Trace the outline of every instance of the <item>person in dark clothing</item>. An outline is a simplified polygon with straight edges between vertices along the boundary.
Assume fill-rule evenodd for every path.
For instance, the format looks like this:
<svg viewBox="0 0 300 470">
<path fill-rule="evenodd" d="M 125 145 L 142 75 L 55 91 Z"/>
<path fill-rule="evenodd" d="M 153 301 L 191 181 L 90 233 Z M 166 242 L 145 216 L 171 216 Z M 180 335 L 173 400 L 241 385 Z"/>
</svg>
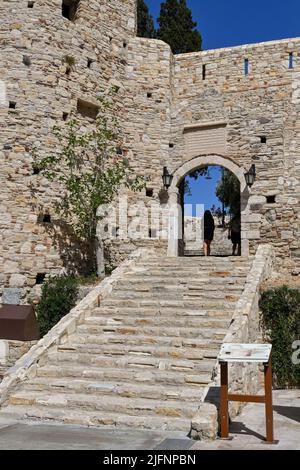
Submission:
<svg viewBox="0 0 300 470">
<path fill-rule="evenodd" d="M 211 250 L 211 243 L 214 237 L 215 225 L 213 217 L 210 211 L 208 209 L 204 214 L 204 255 L 206 256 L 210 256 Z"/>
<path fill-rule="evenodd" d="M 237 248 L 237 255 L 240 256 L 241 254 L 241 220 L 239 216 L 234 216 L 230 223 L 229 227 L 229 231 L 228 238 L 232 240 L 231 241 L 233 246 L 233 250 L 232 255 L 235 256 L 236 250 Z"/>
</svg>

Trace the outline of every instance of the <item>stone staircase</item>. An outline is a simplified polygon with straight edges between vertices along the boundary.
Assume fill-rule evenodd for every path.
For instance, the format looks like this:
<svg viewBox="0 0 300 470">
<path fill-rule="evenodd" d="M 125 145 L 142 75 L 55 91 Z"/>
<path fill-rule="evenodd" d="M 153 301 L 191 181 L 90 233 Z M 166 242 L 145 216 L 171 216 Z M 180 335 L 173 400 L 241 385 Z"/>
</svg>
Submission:
<svg viewBox="0 0 300 470">
<path fill-rule="evenodd" d="M 191 423 L 213 377 L 218 351 L 228 329 L 236 304 L 242 293 L 252 260 L 237 257 L 223 258 L 153 258 L 136 261 L 117 282 L 110 295 L 102 301 L 100 307 L 91 309 L 67 341 L 49 349 L 39 360 L 34 376 L 25 380 L 10 396 L 0 414 L 7 413 L 24 418 L 60 421 L 67 423 L 98 426 L 103 425 L 125 427 L 189 431 Z"/>
<path fill-rule="evenodd" d="M 211 248 L 211 255 L 214 257 L 224 256 L 226 257 L 232 255 L 232 244 L 231 240 L 228 240 L 228 228 L 224 228 L 216 225 L 214 236 L 214 240 L 212 241 Z M 195 244 L 195 243 L 187 241 L 185 245 L 185 251 L 184 249 L 185 256 L 204 256 L 204 252 L 203 248 L 202 243 Z"/>
</svg>

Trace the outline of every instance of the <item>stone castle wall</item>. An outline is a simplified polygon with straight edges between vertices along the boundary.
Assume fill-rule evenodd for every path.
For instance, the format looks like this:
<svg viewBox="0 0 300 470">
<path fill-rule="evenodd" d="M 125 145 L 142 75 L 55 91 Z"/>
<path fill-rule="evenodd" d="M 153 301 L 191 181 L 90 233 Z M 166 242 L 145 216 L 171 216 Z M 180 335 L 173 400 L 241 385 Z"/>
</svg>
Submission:
<svg viewBox="0 0 300 470">
<path fill-rule="evenodd" d="M 135 0 L 81 0 L 75 23 L 62 16 L 62 0 L 36 0 L 32 2 L 19 0 L 0 3 L 1 28 L 0 33 L 0 79 L 1 87 L 0 120 L 1 132 L 0 155 L 1 166 L 0 239 L 0 289 L 18 288 L 24 294 L 35 284 L 37 275 L 59 270 L 66 260 L 68 247 L 55 248 L 49 225 L 40 223 L 39 218 L 44 212 L 53 215 L 53 203 L 57 194 L 55 186 L 51 187 L 40 175 L 33 175 L 32 147 L 37 147 L 39 155 L 45 155 L 53 150 L 55 143 L 50 131 L 55 124 L 61 125 L 77 107 L 78 100 L 95 104 L 100 88 L 112 84 L 122 82 L 125 68 L 124 57 L 129 39 L 135 35 L 136 15 Z M 76 62 L 68 75 L 66 57 L 72 58 Z M 124 97 L 119 93 L 119 107 Z M 89 123 L 89 119 L 82 119 L 85 125 Z"/>
<path fill-rule="evenodd" d="M 150 176 L 149 184 L 154 190 L 154 198 L 160 201 L 162 168 L 166 165 L 171 173 L 175 172 L 180 166 L 198 156 L 206 156 L 207 165 L 218 164 L 218 155 L 237 165 L 244 174 L 254 162 L 258 176 L 251 190 L 246 189 L 242 196 L 242 236 L 246 242 L 246 249 L 253 254 L 260 243 L 272 243 L 276 250 L 276 255 L 282 260 L 281 267 L 289 270 L 300 263 L 299 220 L 300 172 L 298 148 L 299 135 L 297 117 L 299 112 L 300 38 L 173 56 L 168 47 L 160 41 L 133 38 L 128 45 L 126 75 L 126 109 L 128 113 L 128 146 L 132 149 L 131 162 L 138 169 L 141 165 L 145 175 Z M 138 195 L 134 195 L 135 201 L 146 199 Z M 244 73 L 247 59 L 248 74 Z M 214 132 L 206 137 L 205 131 Z"/>
<path fill-rule="evenodd" d="M 81 0 L 75 23 L 61 16 L 61 0 L 37 0 L 32 2 L 22 1 L 1 2 L 0 11 L 2 22 L 0 34 L 0 121 L 1 131 L 0 154 L 1 165 L 0 258 L 0 289 L 16 288 L 25 293 L 35 285 L 37 274 L 58 271 L 67 261 L 69 247 L 54 246 L 50 227 L 39 221 L 40 213 L 52 212 L 57 190 L 39 175 L 33 175 L 31 148 L 36 145 L 41 156 L 56 146 L 50 131 L 54 124 L 61 123 L 76 109 L 78 100 L 94 104 L 100 88 L 116 82 L 120 87 L 117 105 L 124 134 L 124 152 L 136 172 L 147 177 L 147 191 L 137 194 L 129 193 L 128 223 L 134 220 L 135 209 L 142 208 L 141 240 L 123 240 L 122 236 L 104 242 L 111 267 L 117 265 L 137 246 L 153 246 L 166 251 L 167 241 L 158 237 L 165 229 L 158 224 L 159 214 L 152 220 L 143 208 L 155 204 L 164 208 L 169 196 L 162 188 L 161 176 L 164 165 L 173 173 L 184 163 L 202 154 L 211 166 L 219 155 L 236 165 L 244 172 L 255 162 L 258 177 L 251 190 L 244 195 L 243 235 L 252 254 L 259 243 L 272 243 L 284 268 L 291 269 L 300 262 L 299 220 L 300 174 L 298 115 L 300 108 L 300 39 L 288 40 L 173 56 L 168 46 L 161 41 L 135 38 L 136 0 Z M 70 74 L 66 74 L 65 56 L 75 58 L 75 64 Z M 245 75 L 245 59 L 248 59 L 249 74 Z M 289 68 L 291 57 L 293 53 L 293 68 Z M 84 123 L 93 124 L 87 119 L 81 118 Z M 3 100 L 3 88 L 7 94 Z"/>
<path fill-rule="evenodd" d="M 175 102 L 176 116 L 172 123 L 173 132 L 176 140 L 170 165 L 172 171 L 184 160 L 197 155 L 197 151 L 188 156 L 184 136 L 184 128 L 190 124 L 205 122 L 223 122 L 226 126 L 226 136 L 224 148 L 215 151 L 236 163 L 246 171 L 253 163 L 256 165 L 257 179 L 247 199 L 247 231 L 244 235 L 249 241 L 251 253 L 255 250 L 259 243 L 271 242 L 275 248 L 277 256 L 281 258 L 287 267 L 300 262 L 299 221 L 299 204 L 300 190 L 299 127 L 298 120 L 299 110 L 299 67 L 300 39 L 293 39 L 176 56 L 175 62 L 175 83 L 176 97 Z M 249 74 L 245 75 L 245 59 L 248 59 Z M 293 54 L 293 68 L 289 68 L 290 62 L 290 54 Z M 203 80 L 203 65 L 205 65 L 205 80 Z M 266 139 L 266 143 L 261 142 L 262 137 Z"/>
<path fill-rule="evenodd" d="M 131 38 L 128 44 L 125 57 L 126 64 L 123 84 L 124 96 L 125 119 L 123 127 L 124 133 L 124 146 L 131 166 L 137 174 L 142 174 L 147 179 L 146 190 L 141 193 L 127 193 L 128 199 L 128 233 L 137 215 L 141 221 L 137 230 L 137 238 L 133 241 L 124 233 L 114 240 L 106 239 L 108 258 L 112 258 L 112 265 L 120 263 L 135 247 L 146 246 L 154 246 L 165 251 L 167 242 L 160 237 L 162 230 L 162 218 L 158 211 L 167 201 L 166 195 L 162 188 L 162 169 L 169 156 L 169 140 L 171 124 L 172 94 L 172 65 L 173 58 L 169 46 L 161 41 L 138 38 Z M 122 190 L 121 199 L 125 195 Z"/>
</svg>

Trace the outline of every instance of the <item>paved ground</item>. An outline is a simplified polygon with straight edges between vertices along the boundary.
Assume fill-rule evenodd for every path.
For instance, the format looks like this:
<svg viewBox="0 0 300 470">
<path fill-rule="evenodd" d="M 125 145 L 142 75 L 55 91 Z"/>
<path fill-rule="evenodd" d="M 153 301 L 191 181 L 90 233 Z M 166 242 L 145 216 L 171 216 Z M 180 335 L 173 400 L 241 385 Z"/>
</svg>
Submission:
<svg viewBox="0 0 300 470">
<path fill-rule="evenodd" d="M 0 450 L 106 450 L 151 450 L 157 448 L 164 448 L 189 449 L 194 443 L 183 434 L 179 433 L 154 432 L 139 430 L 124 430 L 89 428 L 77 426 L 46 424 L 39 424 L 36 422 L 17 422 L 10 418 L 5 419 L 1 418 L 0 423 Z"/>
<path fill-rule="evenodd" d="M 233 440 L 229 441 L 218 440 L 210 443 L 199 442 L 194 444 L 193 450 L 226 450 L 241 449 L 250 450 L 283 449 L 300 450 L 300 390 L 291 390 L 287 391 L 274 391 L 274 425 L 275 439 L 279 440 L 279 444 L 270 446 L 262 442 L 265 435 L 265 425 L 264 404 L 248 404 L 241 413 L 230 426 L 230 435 L 233 436 Z"/>
<path fill-rule="evenodd" d="M 109 450 L 138 450 L 142 449 L 151 450 L 181 450 L 240 449 L 300 449 L 300 390 L 274 392 L 274 405 L 275 437 L 281 441 L 275 446 L 269 446 L 261 442 L 265 433 L 264 412 L 264 406 L 259 404 L 250 404 L 246 406 L 243 412 L 231 425 L 230 429 L 233 441 L 223 441 L 219 440 L 211 443 L 195 442 L 188 439 L 183 434 L 177 433 L 155 432 L 136 430 L 129 430 L 123 431 L 112 429 L 101 429 L 78 427 L 74 426 L 18 422 L 9 417 L 0 419 L 0 450 L 11 449 L 17 450 L 26 449 L 67 449 L 90 450 L 94 449 Z"/>
</svg>

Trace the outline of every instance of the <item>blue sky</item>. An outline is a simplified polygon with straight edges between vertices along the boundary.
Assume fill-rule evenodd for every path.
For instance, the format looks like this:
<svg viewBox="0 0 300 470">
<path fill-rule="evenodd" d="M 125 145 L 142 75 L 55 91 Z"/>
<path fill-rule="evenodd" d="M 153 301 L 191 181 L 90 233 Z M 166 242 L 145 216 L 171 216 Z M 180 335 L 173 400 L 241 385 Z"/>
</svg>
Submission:
<svg viewBox="0 0 300 470">
<path fill-rule="evenodd" d="M 196 180 L 192 178 L 188 178 L 187 177 L 191 192 L 191 194 L 185 194 L 185 204 L 191 205 L 191 207 L 186 207 L 185 215 L 201 216 L 205 210 L 210 210 L 213 205 L 217 207 L 222 207 L 220 202 L 215 195 L 215 188 L 217 183 L 221 177 L 221 168 L 216 166 L 209 166 L 209 175 L 211 179 L 207 179 L 207 177 L 203 176 L 200 177 Z M 200 207 L 202 204 L 204 208 Z"/>
<path fill-rule="evenodd" d="M 187 4 L 192 10 L 194 20 L 198 22 L 198 27 L 202 34 L 203 40 L 203 49 L 210 49 L 278 39 L 300 36 L 300 0 L 202 0 L 187 0 Z M 155 19 L 159 16 L 160 4 L 160 0 L 145 0 L 149 7 Z"/>
</svg>

